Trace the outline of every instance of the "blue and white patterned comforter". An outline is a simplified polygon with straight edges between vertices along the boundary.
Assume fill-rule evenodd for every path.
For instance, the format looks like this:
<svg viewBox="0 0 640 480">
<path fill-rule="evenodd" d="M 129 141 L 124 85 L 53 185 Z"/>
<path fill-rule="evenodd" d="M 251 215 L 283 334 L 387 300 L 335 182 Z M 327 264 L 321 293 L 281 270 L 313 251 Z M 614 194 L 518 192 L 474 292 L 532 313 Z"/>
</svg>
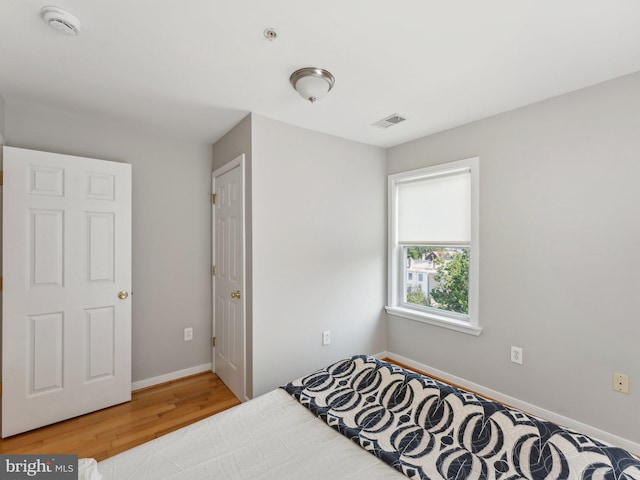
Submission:
<svg viewBox="0 0 640 480">
<path fill-rule="evenodd" d="M 330 426 L 412 479 L 485 479 L 508 480 L 514 479 L 557 480 L 579 479 L 584 480 L 640 480 L 640 460 L 624 450 L 601 443 L 589 437 L 459 389 L 368 356 L 354 356 L 292 382 L 283 387 L 290 394 Z"/>
</svg>

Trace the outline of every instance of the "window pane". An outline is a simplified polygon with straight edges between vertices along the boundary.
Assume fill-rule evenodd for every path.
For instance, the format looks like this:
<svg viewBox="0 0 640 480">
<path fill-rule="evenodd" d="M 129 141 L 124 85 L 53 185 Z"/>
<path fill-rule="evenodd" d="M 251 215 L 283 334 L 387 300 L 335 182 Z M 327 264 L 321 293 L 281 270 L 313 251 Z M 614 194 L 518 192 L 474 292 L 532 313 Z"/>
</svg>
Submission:
<svg viewBox="0 0 640 480">
<path fill-rule="evenodd" d="M 470 249 L 465 247 L 425 246 L 403 246 L 403 257 L 405 261 L 403 278 L 407 279 L 403 289 L 405 293 L 405 303 L 413 305 L 466 315 L 469 311 L 469 261 Z"/>
</svg>

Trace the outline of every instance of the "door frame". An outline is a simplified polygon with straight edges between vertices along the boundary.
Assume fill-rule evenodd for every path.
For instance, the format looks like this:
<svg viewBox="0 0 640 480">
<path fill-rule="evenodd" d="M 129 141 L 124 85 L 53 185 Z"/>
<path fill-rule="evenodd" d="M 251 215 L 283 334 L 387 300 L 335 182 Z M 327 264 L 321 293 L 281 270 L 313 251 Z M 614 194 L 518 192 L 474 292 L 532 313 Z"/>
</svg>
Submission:
<svg viewBox="0 0 640 480">
<path fill-rule="evenodd" d="M 247 341 L 247 324 L 246 319 L 247 313 L 247 290 L 246 286 L 247 282 L 246 247 L 246 179 L 245 154 L 243 153 L 212 172 L 212 195 L 216 193 L 216 179 L 226 173 L 236 168 L 240 168 L 241 178 L 241 186 L 242 190 L 241 194 L 243 199 L 241 212 L 242 216 L 241 229 L 241 245 L 243 268 L 243 274 L 241 290 L 243 293 L 240 300 L 242 304 L 243 310 L 242 320 L 244 333 L 242 343 L 243 368 L 242 369 L 242 396 L 241 401 L 249 400 L 246 395 L 247 389 L 247 353 L 246 349 Z M 212 255 L 211 260 L 212 270 L 215 266 L 216 256 L 216 208 L 212 201 L 212 221 L 211 228 L 212 236 L 211 240 L 212 246 Z M 212 336 L 216 337 L 216 320 L 215 316 L 216 286 L 216 276 L 212 274 L 212 297 L 211 306 L 212 310 L 211 314 L 212 322 Z M 212 371 L 216 373 L 216 347 L 212 346 Z"/>
</svg>

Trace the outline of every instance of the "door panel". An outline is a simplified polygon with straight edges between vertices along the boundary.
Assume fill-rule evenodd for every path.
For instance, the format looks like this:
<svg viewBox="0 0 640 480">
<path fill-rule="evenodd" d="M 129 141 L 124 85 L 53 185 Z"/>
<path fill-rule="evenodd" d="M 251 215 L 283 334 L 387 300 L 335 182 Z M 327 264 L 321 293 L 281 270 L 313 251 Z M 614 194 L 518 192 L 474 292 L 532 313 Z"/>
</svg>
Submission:
<svg viewBox="0 0 640 480">
<path fill-rule="evenodd" d="M 28 374 L 33 375 L 29 382 L 31 395 L 38 394 L 53 390 L 63 389 L 62 379 L 63 367 L 62 349 L 63 345 L 63 315 L 60 311 L 56 313 L 29 316 L 30 327 L 28 343 L 31 347 L 29 353 L 29 369 Z"/>
<path fill-rule="evenodd" d="M 114 261 L 115 256 L 114 247 L 114 215 L 111 213 L 85 212 L 86 226 L 85 248 L 86 254 L 86 261 L 87 273 L 86 278 L 88 282 L 113 282 L 115 266 Z"/>
<path fill-rule="evenodd" d="M 29 247 L 30 257 L 30 266 L 29 271 L 31 279 L 31 286 L 35 287 L 51 285 L 63 286 L 63 278 L 64 212 L 59 210 L 29 210 L 30 222 L 28 236 L 30 243 Z"/>
<path fill-rule="evenodd" d="M 245 400 L 245 310 L 244 259 L 244 205 L 243 164 L 242 160 L 236 159 L 234 167 L 217 175 L 214 171 L 213 186 L 216 198 L 213 214 L 214 259 L 216 270 L 213 287 L 214 309 L 214 330 L 216 338 L 216 345 L 214 355 L 215 372 L 239 399 Z"/>
<path fill-rule="evenodd" d="M 2 437 L 8 436 L 129 400 L 131 388 L 131 298 L 119 300 L 118 291 L 131 291 L 131 166 L 126 164 L 13 148 L 4 146 L 3 224 L 2 359 Z"/>
<path fill-rule="evenodd" d="M 115 335 L 115 312 L 113 307 L 105 307 L 101 308 L 86 309 L 88 357 L 88 364 L 86 381 L 107 377 L 112 377 L 115 373 L 115 368 L 114 348 L 116 340 Z"/>
</svg>

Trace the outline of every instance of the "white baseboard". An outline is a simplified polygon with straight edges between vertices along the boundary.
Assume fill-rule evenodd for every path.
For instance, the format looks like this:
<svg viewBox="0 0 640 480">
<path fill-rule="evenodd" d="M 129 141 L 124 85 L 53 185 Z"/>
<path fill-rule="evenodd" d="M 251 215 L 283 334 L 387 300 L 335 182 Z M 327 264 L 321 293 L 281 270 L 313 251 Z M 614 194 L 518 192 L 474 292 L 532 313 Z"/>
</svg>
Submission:
<svg viewBox="0 0 640 480">
<path fill-rule="evenodd" d="M 188 376 L 208 371 L 212 371 L 212 362 L 200 365 L 158 376 L 138 381 L 132 383 L 131 389 L 133 391 L 152 386 L 167 382 Z"/>
<path fill-rule="evenodd" d="M 389 358 L 413 368 L 473 391 L 479 394 L 509 405 L 532 415 L 552 422 L 573 430 L 583 433 L 603 442 L 628 450 L 636 455 L 640 455 L 640 443 L 635 442 L 618 436 L 592 426 L 564 416 L 510 396 L 474 383 L 467 380 L 428 366 L 391 352 L 382 352 L 372 356 L 379 358 Z"/>
</svg>

